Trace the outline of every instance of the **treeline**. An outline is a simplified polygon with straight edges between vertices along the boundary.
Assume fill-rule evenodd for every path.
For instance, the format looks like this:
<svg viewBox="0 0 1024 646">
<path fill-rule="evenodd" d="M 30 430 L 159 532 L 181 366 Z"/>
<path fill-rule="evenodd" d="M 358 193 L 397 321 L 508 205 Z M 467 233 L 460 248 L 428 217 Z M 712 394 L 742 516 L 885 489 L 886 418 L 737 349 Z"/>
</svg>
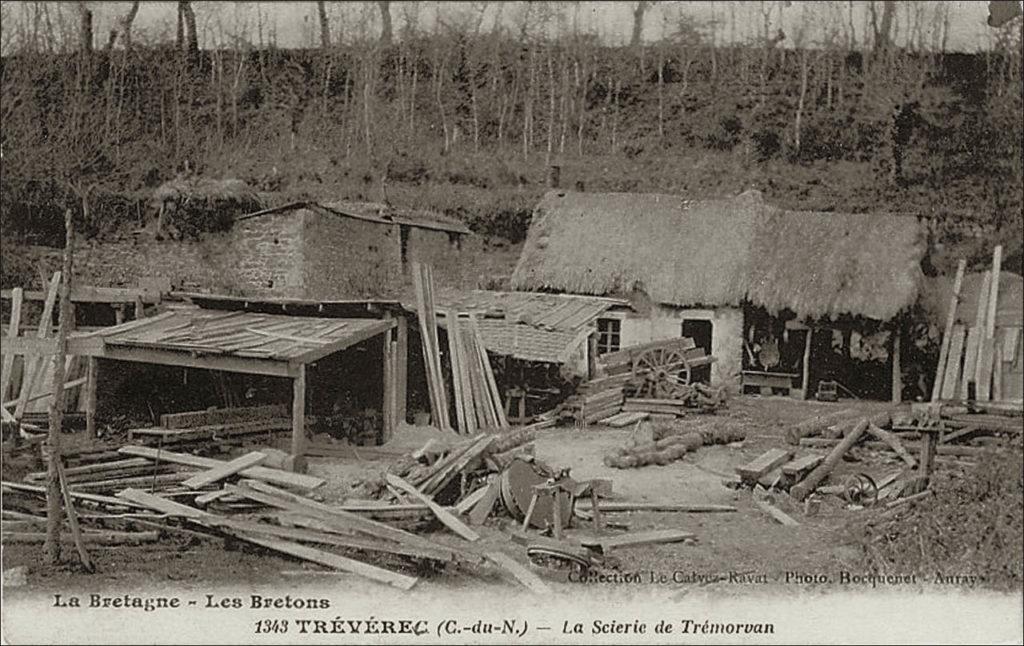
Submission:
<svg viewBox="0 0 1024 646">
<path fill-rule="evenodd" d="M 839 48 L 787 49 L 772 46 L 712 47 L 700 43 L 667 41 L 644 47 L 607 47 L 586 36 L 548 41 L 521 41 L 499 35 L 475 37 L 460 34 L 412 37 L 396 43 L 300 50 L 190 51 L 187 56 L 169 46 L 60 54 L 23 53 L 0 61 L 3 130 L 2 216 L 5 232 L 57 231 L 65 204 L 84 205 L 92 195 L 149 189 L 186 169 L 214 176 L 235 175 L 269 191 L 353 181 L 386 193 L 388 185 L 455 184 L 489 190 L 542 184 L 546 164 L 619 164 L 629 174 L 632 160 L 722 152 L 742 160 L 741 168 L 773 163 L 807 167 L 840 163 L 869 164 L 880 205 L 922 210 L 931 202 L 954 214 L 1000 224 L 1020 213 L 1022 188 L 1022 77 L 1020 49 L 980 54 L 911 53 L 891 47 L 862 52 Z M 660 190 L 654 178 L 637 177 L 631 186 L 639 190 Z M 92 218 L 114 217 L 111 213 L 93 209 Z"/>
</svg>

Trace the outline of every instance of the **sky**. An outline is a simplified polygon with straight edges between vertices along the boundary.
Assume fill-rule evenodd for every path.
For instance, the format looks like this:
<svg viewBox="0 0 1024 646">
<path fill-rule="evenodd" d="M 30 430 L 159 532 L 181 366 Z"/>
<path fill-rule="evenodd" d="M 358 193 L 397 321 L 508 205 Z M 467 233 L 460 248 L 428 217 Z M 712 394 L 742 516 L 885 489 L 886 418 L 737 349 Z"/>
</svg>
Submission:
<svg viewBox="0 0 1024 646">
<path fill-rule="evenodd" d="M 859 45 L 871 31 L 867 1 L 751 1 L 743 2 L 662 0 L 649 9 L 643 34 L 644 41 L 653 41 L 674 33 L 681 22 L 705 28 L 714 23 L 716 42 L 749 42 L 758 38 L 767 23 L 772 35 L 780 28 L 786 35 L 783 46 L 821 43 L 830 31 L 841 41 L 852 31 Z M 524 2 L 393 2 L 390 7 L 396 34 L 400 34 L 405 26 L 413 23 L 426 32 L 452 24 L 488 32 L 498 26 L 519 34 L 524 20 L 532 33 L 578 30 L 598 34 L 605 43 L 618 44 L 629 41 L 634 1 L 528 3 Z M 255 46 L 273 41 L 278 47 L 302 47 L 320 44 L 315 2 L 194 2 L 202 47 L 229 46 L 244 38 Z M 947 51 L 976 51 L 990 48 L 996 31 L 987 26 L 988 3 L 984 1 L 899 1 L 895 26 L 897 43 L 903 44 L 911 33 L 915 42 L 938 48 L 943 17 L 948 14 Z M 349 43 L 358 34 L 378 35 L 381 25 L 376 2 L 327 2 L 334 37 Z M 174 38 L 177 2 L 143 2 L 134 25 L 135 40 L 152 43 Z M 101 45 L 117 17 L 127 12 L 131 2 L 87 2 L 93 11 L 97 46 Z M 35 2 L 3 1 L 5 51 L 10 42 L 11 25 L 28 16 Z M 51 12 L 63 12 L 65 22 L 73 18 L 73 3 L 50 3 Z"/>
</svg>

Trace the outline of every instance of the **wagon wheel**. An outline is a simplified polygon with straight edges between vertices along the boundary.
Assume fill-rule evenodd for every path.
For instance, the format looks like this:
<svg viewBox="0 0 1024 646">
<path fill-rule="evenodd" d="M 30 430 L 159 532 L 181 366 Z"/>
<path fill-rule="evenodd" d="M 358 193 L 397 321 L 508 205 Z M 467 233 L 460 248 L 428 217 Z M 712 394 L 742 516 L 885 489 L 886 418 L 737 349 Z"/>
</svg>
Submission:
<svg viewBox="0 0 1024 646">
<path fill-rule="evenodd" d="M 690 368 L 681 350 L 670 348 L 655 348 L 642 352 L 634 358 L 632 366 L 634 377 L 643 377 L 643 384 L 640 389 L 641 394 L 654 398 L 667 399 L 683 399 L 690 393 Z"/>
</svg>

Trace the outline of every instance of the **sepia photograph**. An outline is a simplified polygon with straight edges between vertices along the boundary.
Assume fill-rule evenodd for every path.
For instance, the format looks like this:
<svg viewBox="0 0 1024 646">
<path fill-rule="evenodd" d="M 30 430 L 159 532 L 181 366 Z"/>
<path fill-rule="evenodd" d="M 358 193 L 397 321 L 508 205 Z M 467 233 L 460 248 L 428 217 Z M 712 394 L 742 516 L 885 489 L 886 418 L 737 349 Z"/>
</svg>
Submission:
<svg viewBox="0 0 1024 646">
<path fill-rule="evenodd" d="M 1021 0 L 149 1 L 77 2 L 0 0 L 0 508 L 0 644 L 1024 644 L 1024 5 Z"/>
</svg>

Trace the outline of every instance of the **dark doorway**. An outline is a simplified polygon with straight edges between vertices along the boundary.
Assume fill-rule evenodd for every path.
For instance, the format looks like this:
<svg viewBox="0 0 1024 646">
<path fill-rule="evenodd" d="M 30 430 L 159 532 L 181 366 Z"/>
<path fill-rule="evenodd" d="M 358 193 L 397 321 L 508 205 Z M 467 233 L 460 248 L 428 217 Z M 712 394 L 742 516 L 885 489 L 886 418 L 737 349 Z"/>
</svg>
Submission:
<svg viewBox="0 0 1024 646">
<path fill-rule="evenodd" d="M 711 355 L 713 327 L 712 322 L 708 320 L 684 319 L 681 326 L 681 336 L 692 338 L 697 346 L 703 348 L 707 355 Z M 695 367 L 691 375 L 691 382 L 701 382 L 710 385 L 711 377 L 711 364 Z"/>
</svg>

